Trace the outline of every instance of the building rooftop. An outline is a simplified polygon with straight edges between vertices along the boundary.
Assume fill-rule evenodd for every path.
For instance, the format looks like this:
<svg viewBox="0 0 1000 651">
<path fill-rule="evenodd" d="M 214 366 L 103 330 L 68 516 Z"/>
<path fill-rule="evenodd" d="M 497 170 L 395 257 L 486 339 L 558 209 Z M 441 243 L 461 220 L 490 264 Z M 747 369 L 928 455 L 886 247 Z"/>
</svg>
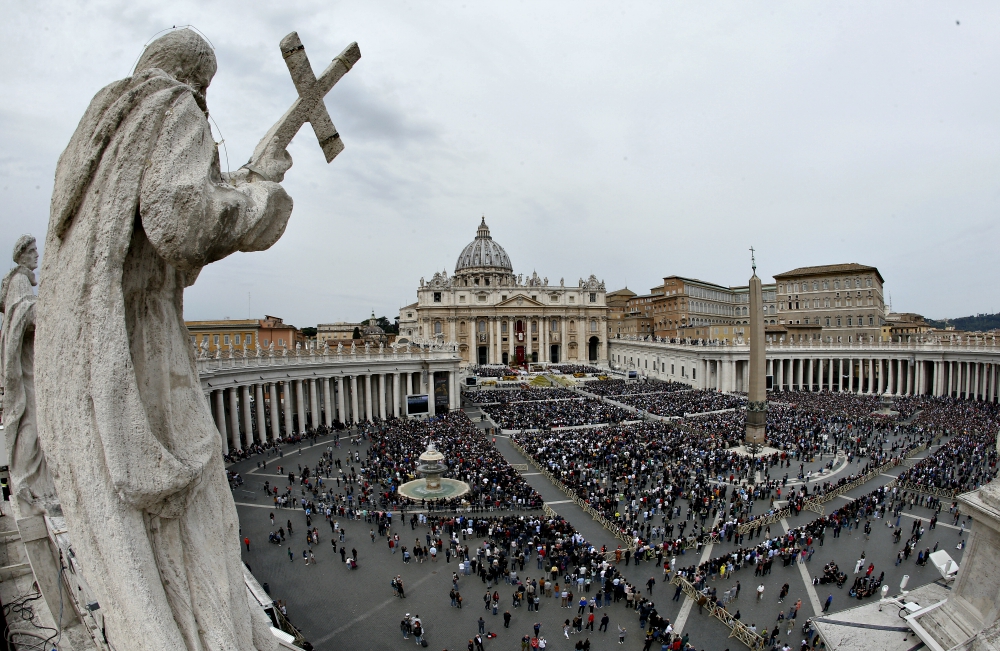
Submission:
<svg viewBox="0 0 1000 651">
<path fill-rule="evenodd" d="M 878 277 L 880 281 L 884 283 L 884 280 L 876 267 L 854 263 L 801 267 L 782 273 L 773 275 L 776 280 L 782 278 L 788 277 L 852 273 L 874 272 Z"/>
</svg>

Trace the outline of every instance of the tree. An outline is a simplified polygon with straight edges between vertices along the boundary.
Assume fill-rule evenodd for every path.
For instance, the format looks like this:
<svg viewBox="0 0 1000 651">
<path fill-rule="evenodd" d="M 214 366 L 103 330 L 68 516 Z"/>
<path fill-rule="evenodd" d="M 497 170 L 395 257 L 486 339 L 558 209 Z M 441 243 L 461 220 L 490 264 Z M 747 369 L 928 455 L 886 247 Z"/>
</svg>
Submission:
<svg viewBox="0 0 1000 651">
<path fill-rule="evenodd" d="M 301 329 L 301 333 L 306 337 L 315 337 L 317 333 L 317 327 L 305 327 Z"/>
<path fill-rule="evenodd" d="M 362 337 L 359 326 L 356 326 L 353 331 L 352 339 L 361 339 Z"/>
</svg>

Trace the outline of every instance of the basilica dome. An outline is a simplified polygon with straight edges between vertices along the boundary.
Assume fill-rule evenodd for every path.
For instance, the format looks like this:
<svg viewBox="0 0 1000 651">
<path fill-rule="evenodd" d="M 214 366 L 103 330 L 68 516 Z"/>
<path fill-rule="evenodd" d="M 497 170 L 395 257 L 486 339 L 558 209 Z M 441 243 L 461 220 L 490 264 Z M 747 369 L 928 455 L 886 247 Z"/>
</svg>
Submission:
<svg viewBox="0 0 1000 651">
<path fill-rule="evenodd" d="M 492 240 L 489 229 L 484 217 L 477 231 L 476 238 L 465 247 L 458 258 L 455 269 L 456 274 L 472 270 L 486 270 L 512 273 L 512 265 L 506 252 L 499 244 Z"/>
</svg>

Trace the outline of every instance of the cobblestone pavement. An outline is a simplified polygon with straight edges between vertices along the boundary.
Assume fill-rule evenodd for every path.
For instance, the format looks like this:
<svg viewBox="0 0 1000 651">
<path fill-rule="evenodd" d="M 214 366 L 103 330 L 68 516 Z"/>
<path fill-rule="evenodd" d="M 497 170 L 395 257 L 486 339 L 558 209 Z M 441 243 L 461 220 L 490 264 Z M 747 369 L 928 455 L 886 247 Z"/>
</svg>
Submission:
<svg viewBox="0 0 1000 651">
<path fill-rule="evenodd" d="M 282 481 L 274 466 L 281 464 L 287 469 L 314 462 L 332 441 L 322 440 L 314 447 L 286 447 L 282 459 L 269 458 L 265 469 L 254 468 L 260 456 L 231 466 L 243 474 L 246 484 L 234 491 L 243 535 L 251 539 L 250 551 L 243 548 L 243 558 L 261 583 L 268 583 L 273 598 L 285 601 L 290 619 L 317 649 L 404 649 L 415 641 L 402 639 L 398 624 L 406 613 L 422 616 L 430 648 L 464 650 L 478 628 L 478 618 L 485 619 L 485 630 L 497 633 L 496 638 L 485 641 L 485 649 L 519 649 L 521 636 L 531 633 L 534 622 L 540 622 L 550 649 L 572 649 L 578 638 L 573 634 L 567 642 L 562 633 L 562 622 L 575 616 L 577 608 L 561 609 L 557 599 L 543 599 L 539 614 L 509 607 L 512 587 L 501 583 L 501 610 L 496 617 L 480 605 L 486 586 L 475 576 L 461 578 L 459 585 L 465 608 L 451 608 L 448 594 L 455 561 L 404 565 L 399 554 L 391 554 L 383 540 L 370 541 L 369 526 L 361 520 L 342 523 L 347 533 L 346 546 L 358 550 L 359 568 L 350 572 L 332 550 L 327 524 L 319 517 L 321 543 L 314 551 L 318 563 L 308 566 L 303 563 L 305 516 L 301 509 L 276 510 L 262 493 L 263 480 Z M 760 630 L 773 628 L 779 609 L 787 609 L 800 598 L 803 606 L 791 635 L 785 625 L 779 639 L 799 648 L 801 623 L 819 610 L 829 594 L 834 595 L 830 613 L 864 603 L 847 596 L 855 563 L 863 550 L 877 573 L 886 571 L 886 582 L 895 593 L 903 574 L 909 574 L 911 588 L 939 578 L 933 566 L 917 567 L 913 558 L 896 567 L 893 560 L 901 545 L 893 545 L 889 526 L 877 519 L 869 541 L 860 530 L 844 531 L 838 540 L 830 532 L 809 563 L 784 567 L 778 559 L 768 577 L 754 577 L 752 568 L 744 568 L 727 580 L 711 582 L 721 593 L 739 581 L 742 595 L 729 608 L 740 610 L 744 623 L 755 623 Z M 719 651 L 744 648 L 720 622 L 685 604 L 685 596 L 673 602 L 675 588 L 662 582 L 662 570 L 649 563 L 620 567 L 631 582 L 642 587 L 652 575 L 657 581 L 651 596 L 661 614 L 677 624 L 679 616 L 696 649 Z M 525 477 L 557 513 L 568 519 L 594 545 L 615 549 L 618 541 L 530 465 Z M 605 611 L 611 616 L 607 633 L 584 631 L 595 649 L 642 649 L 643 642 L 636 614 L 614 603 L 606 610 L 595 611 L 598 622 Z M 960 563 L 959 530 L 944 511 L 942 521 L 921 540 L 921 548 L 938 544 Z M 823 564 L 833 560 L 850 576 L 844 588 L 811 585 L 810 576 L 821 574 Z M 898 468 L 827 504 L 827 513 L 850 498 L 866 494 L 902 470 Z M 287 544 L 280 547 L 267 542 L 268 532 L 291 520 L 295 533 L 289 538 L 294 560 L 289 560 Z M 677 565 L 689 565 L 734 549 L 737 545 L 722 543 L 692 559 L 693 550 L 678 558 Z M 932 511 L 917 506 L 900 517 L 905 539 L 911 523 L 920 517 L 926 524 Z M 512 464 L 527 462 L 503 437 L 496 437 L 497 447 Z M 418 535 L 422 541 L 427 528 L 410 531 L 409 525 L 394 527 L 408 547 Z M 394 598 L 389 581 L 397 574 L 403 577 L 407 598 Z M 818 514 L 807 511 L 780 524 L 792 527 L 808 522 Z M 776 602 L 779 588 L 786 582 L 791 588 L 782 605 Z M 349 448 L 364 454 L 366 443 L 333 451 L 344 459 Z M 541 576 L 533 558 L 521 576 Z M 627 628 L 626 645 L 617 645 L 617 625 Z M 503 628 L 503 610 L 512 612 L 511 628 Z M 766 586 L 760 603 L 754 597 L 758 582 Z M 275 514 L 275 526 L 271 526 L 269 514 Z M 857 464 L 843 470 L 854 473 Z"/>
</svg>

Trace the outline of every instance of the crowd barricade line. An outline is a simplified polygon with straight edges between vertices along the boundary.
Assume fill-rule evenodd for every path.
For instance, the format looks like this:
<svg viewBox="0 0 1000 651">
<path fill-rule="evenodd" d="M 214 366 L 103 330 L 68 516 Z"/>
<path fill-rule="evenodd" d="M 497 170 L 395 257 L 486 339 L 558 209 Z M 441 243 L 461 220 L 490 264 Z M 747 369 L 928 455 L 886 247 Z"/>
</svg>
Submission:
<svg viewBox="0 0 1000 651">
<path fill-rule="evenodd" d="M 747 626 L 740 621 L 735 619 L 724 607 L 719 607 L 709 599 L 707 595 L 700 592 L 688 581 L 679 575 L 675 573 L 668 583 L 675 585 L 680 585 L 685 595 L 701 607 L 708 609 L 709 615 L 716 618 L 729 628 L 731 632 L 729 636 L 737 639 L 753 651 L 763 651 L 766 641 L 763 636 L 750 630 Z"/>
</svg>

